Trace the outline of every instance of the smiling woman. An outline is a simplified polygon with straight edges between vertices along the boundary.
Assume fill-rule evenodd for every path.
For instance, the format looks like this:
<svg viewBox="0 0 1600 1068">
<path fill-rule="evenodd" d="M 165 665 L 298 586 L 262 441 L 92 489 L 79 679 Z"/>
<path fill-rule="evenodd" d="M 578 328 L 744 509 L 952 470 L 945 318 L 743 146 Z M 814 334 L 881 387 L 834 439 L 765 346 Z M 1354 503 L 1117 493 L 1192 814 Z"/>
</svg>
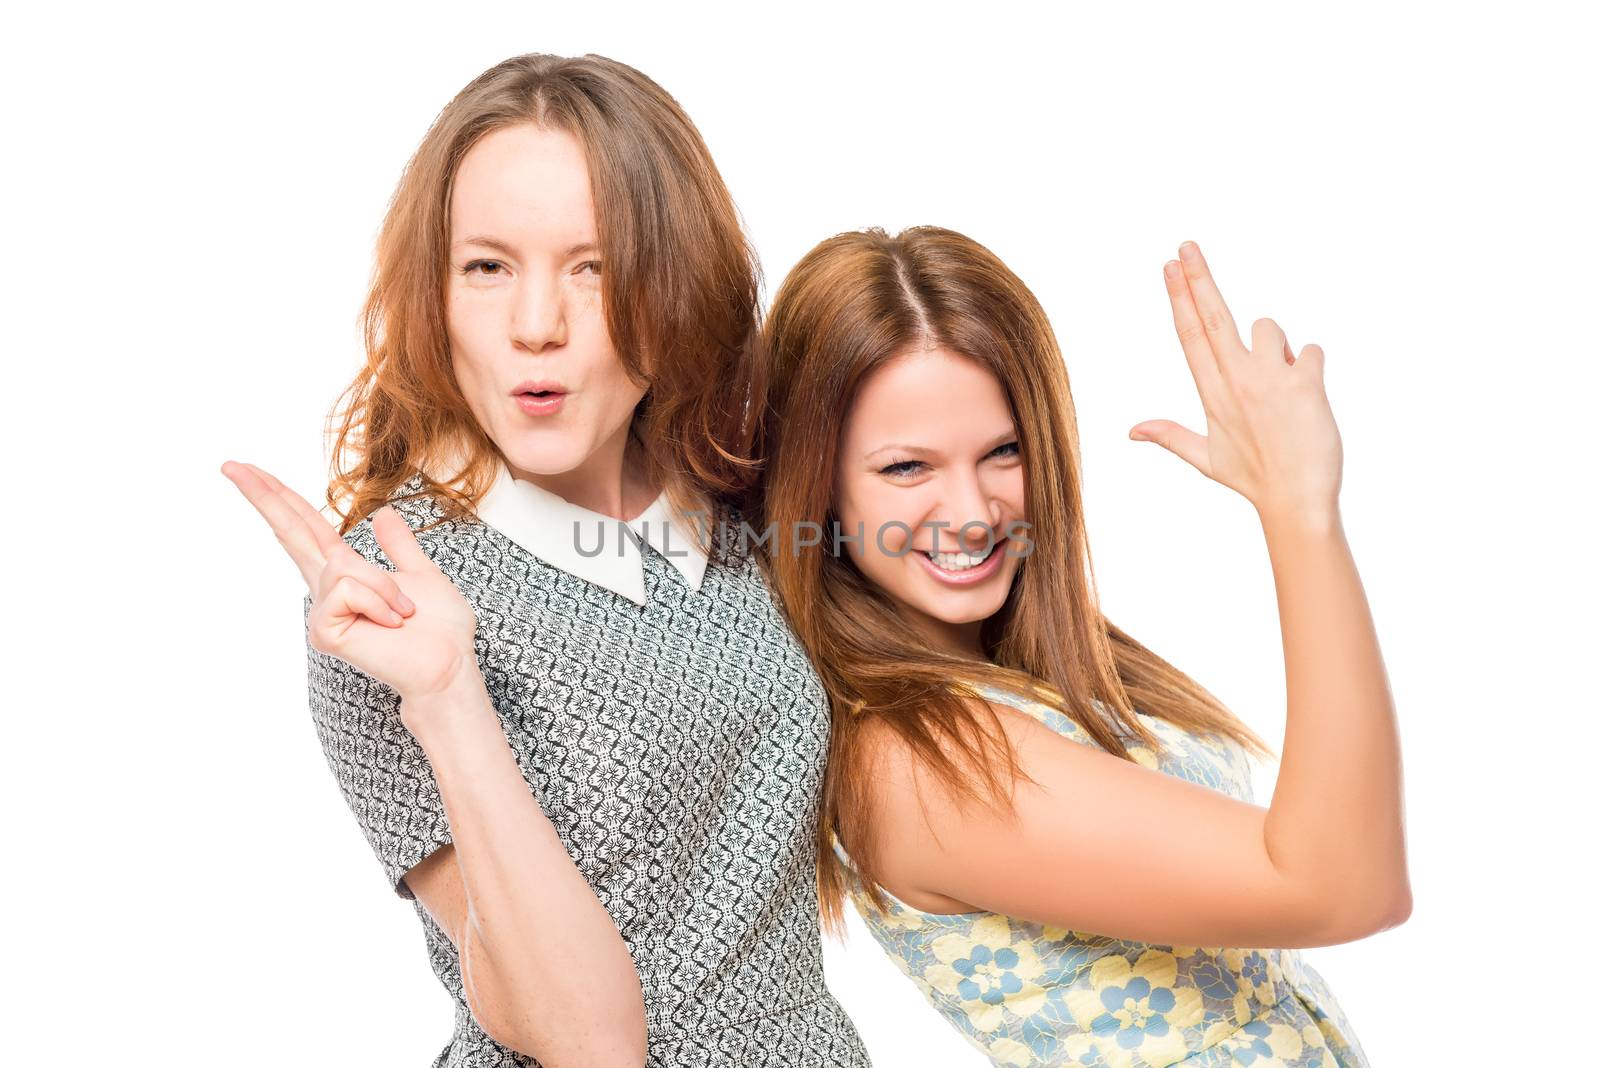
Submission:
<svg viewBox="0 0 1600 1068">
<path fill-rule="evenodd" d="M 1022 560 L 1026 544 L 1004 535 L 1024 517 L 1024 468 L 1016 427 L 999 381 L 983 367 L 936 344 L 916 347 L 862 379 L 841 431 L 834 511 L 843 529 L 884 530 L 885 552 L 872 551 L 877 545 L 851 542 L 853 564 L 878 587 L 893 594 L 928 641 L 960 651 L 978 650 L 981 623 L 1000 609 Z"/>
<path fill-rule="evenodd" d="M 832 696 L 836 712 L 819 834 L 823 917 L 836 925 L 849 896 L 879 944 L 961 1034 L 1002 1066 L 1249 1064 L 1264 1068 L 1361 1068 L 1367 1059 L 1339 1003 L 1297 948 L 1357 939 L 1403 921 L 1410 909 L 1400 806 L 1398 743 L 1375 636 L 1337 516 L 1341 445 L 1322 387 L 1322 351 L 1310 345 L 1296 358 L 1274 322 L 1258 320 L 1246 351 L 1194 245 L 1164 270 L 1176 328 L 1209 418 L 1208 438 L 1158 419 L 1135 427 L 1257 505 L 1279 585 L 1289 686 L 1290 734 L 1271 808 L 1253 804 L 1247 754 L 1268 752 L 1252 731 L 1196 682 L 1112 624 L 1096 605 L 1083 512 L 1076 421 L 1063 358 L 1038 299 L 992 252 L 960 233 L 916 226 L 893 237 L 879 229 L 836 235 L 807 253 L 778 290 L 766 330 L 772 389 L 764 443 L 770 467 L 759 510 L 778 536 L 811 523 L 907 534 L 838 541 L 850 552 L 793 552 L 780 539 L 768 560 L 782 601 Z M 1028 522 L 1029 553 L 1002 553 L 993 531 Z"/>
</svg>

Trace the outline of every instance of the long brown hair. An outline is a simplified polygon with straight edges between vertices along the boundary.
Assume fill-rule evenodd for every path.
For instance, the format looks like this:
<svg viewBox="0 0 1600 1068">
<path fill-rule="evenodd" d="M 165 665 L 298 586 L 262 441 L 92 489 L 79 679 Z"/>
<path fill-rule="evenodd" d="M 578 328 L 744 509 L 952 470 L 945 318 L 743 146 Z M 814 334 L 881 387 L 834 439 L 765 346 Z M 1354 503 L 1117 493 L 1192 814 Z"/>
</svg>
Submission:
<svg viewBox="0 0 1600 1068">
<path fill-rule="evenodd" d="M 877 842 L 863 787 L 873 765 L 863 733 L 873 720 L 893 731 L 956 797 L 1010 810 L 1010 782 L 1023 773 L 992 709 L 971 691 L 984 683 L 1011 689 L 1059 710 L 1085 729 L 1104 750 L 1131 760 L 1124 738 L 1161 749 L 1159 740 L 1134 710 L 1195 732 L 1216 732 L 1263 756 L 1273 751 L 1204 688 L 1107 620 L 1099 610 L 1084 522 L 1076 420 L 1065 365 L 1046 315 L 1033 294 L 994 254 L 970 238 L 946 229 L 920 225 L 890 237 L 881 227 L 836 235 L 809 252 L 786 277 L 767 316 L 763 347 L 769 383 L 760 447 L 768 472 L 750 508 L 759 530 L 773 532 L 763 561 L 790 622 L 813 660 L 831 699 L 833 729 L 818 830 L 819 894 L 824 926 L 841 935 L 845 871 L 831 848 L 835 827 L 873 904 L 887 907 L 876 864 Z M 786 539 L 807 522 L 834 530 L 831 494 L 842 425 L 858 384 L 878 367 L 913 348 L 937 345 L 977 361 L 995 375 L 1008 396 L 1023 455 L 1030 555 L 1024 557 L 1005 603 L 980 629 L 986 662 L 930 648 L 885 594 L 863 576 L 846 554 L 797 550 Z"/>
<path fill-rule="evenodd" d="M 639 70 L 600 56 L 565 57 L 532 53 L 507 59 L 472 80 L 438 115 L 411 159 L 388 208 L 377 245 L 375 271 L 361 320 L 368 359 L 328 416 L 329 432 L 338 425 L 327 502 L 343 515 L 342 534 L 382 504 L 417 470 L 425 471 L 422 491 L 436 496 L 450 519 L 472 510 L 492 482 L 499 450 L 473 418 L 451 369 L 445 318 L 450 195 L 458 166 L 473 144 L 495 129 L 526 122 L 571 133 L 585 149 L 603 259 L 602 296 L 610 339 L 629 374 L 650 386 L 630 425 L 630 445 L 676 507 L 739 499 L 756 474 L 751 452 L 755 428 L 750 401 L 759 364 L 749 352 L 759 329 L 760 266 L 742 230 L 733 202 L 698 132 L 673 98 Z M 431 470 L 445 460 L 461 464 L 460 472 L 436 480 Z"/>
</svg>

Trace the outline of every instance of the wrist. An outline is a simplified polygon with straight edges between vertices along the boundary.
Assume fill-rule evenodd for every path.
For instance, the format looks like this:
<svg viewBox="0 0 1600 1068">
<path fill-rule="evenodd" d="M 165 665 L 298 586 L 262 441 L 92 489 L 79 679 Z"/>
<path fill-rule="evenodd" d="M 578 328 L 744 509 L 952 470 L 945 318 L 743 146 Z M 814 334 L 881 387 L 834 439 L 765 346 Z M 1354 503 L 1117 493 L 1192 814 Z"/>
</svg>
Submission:
<svg viewBox="0 0 1600 1068">
<path fill-rule="evenodd" d="M 1305 502 L 1301 501 L 1276 501 L 1256 505 L 1257 515 L 1268 536 L 1278 532 L 1319 536 L 1331 535 L 1342 529 L 1342 519 L 1337 499 L 1330 501 Z"/>
<path fill-rule="evenodd" d="M 492 706 L 475 655 L 466 655 L 447 677 L 424 691 L 401 692 L 401 717 L 408 729 L 422 741 L 424 735 L 435 732 L 439 724 L 458 722 L 487 708 L 492 712 Z"/>
</svg>

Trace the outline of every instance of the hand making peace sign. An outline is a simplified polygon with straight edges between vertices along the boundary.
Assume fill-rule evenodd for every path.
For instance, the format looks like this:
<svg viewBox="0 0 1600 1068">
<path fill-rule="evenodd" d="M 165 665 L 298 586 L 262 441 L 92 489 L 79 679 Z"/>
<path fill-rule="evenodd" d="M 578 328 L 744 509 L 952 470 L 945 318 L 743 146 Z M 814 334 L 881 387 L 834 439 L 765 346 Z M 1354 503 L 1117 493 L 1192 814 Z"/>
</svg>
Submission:
<svg viewBox="0 0 1600 1068">
<path fill-rule="evenodd" d="M 1324 389 L 1324 354 L 1319 345 L 1307 344 L 1296 359 L 1281 328 L 1270 318 L 1257 319 L 1252 326 L 1253 348 L 1246 349 L 1197 245 L 1187 241 L 1180 249 L 1180 260 L 1167 263 L 1165 277 L 1176 330 L 1208 419 L 1205 437 L 1168 420 L 1147 420 L 1130 429 L 1130 438 L 1157 442 L 1211 478 L 1243 494 L 1261 513 L 1321 517 L 1335 512 L 1342 473 L 1342 445 Z"/>
<path fill-rule="evenodd" d="M 304 499 L 255 465 L 228 461 L 220 468 L 261 514 L 302 574 L 313 600 L 307 623 L 312 648 L 342 659 L 396 690 L 402 696 L 402 716 L 406 699 L 441 692 L 477 666 L 474 638 L 477 619 L 469 603 L 452 581 L 427 557 L 403 518 L 388 504 L 373 512 L 371 523 L 381 549 L 398 569 L 390 573 L 361 556 L 340 537 L 333 525 Z"/>
</svg>

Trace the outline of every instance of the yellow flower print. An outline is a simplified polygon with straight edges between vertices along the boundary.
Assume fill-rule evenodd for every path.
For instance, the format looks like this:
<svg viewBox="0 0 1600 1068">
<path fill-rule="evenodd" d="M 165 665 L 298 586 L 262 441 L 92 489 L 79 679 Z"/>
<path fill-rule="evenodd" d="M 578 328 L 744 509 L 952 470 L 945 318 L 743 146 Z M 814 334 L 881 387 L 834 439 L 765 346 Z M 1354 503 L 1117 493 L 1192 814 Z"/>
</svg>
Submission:
<svg viewBox="0 0 1600 1068">
<path fill-rule="evenodd" d="M 1098 1053 L 1107 1064 L 1120 1067 L 1132 1065 L 1135 1052 L 1147 1065 L 1170 1065 L 1188 1054 L 1183 1031 L 1202 1022 L 1205 1012 L 1202 994 L 1191 986 L 1177 985 L 1177 958 L 1170 953 L 1149 948 L 1131 965 L 1126 957 L 1113 955 L 1100 958 L 1090 967 L 1090 987 L 1067 992 L 1066 1005 L 1083 1032 L 1068 1039 L 1067 1050 L 1080 1059 L 1090 1051 Z"/>
<path fill-rule="evenodd" d="M 987 1046 L 987 1052 L 994 1064 L 1010 1068 L 1029 1068 L 1034 1062 L 1033 1052 L 1023 1043 L 1007 1038 L 997 1038 Z"/>
<path fill-rule="evenodd" d="M 1003 1025 L 1007 1011 L 1020 1018 L 1036 1013 L 1045 1004 L 1046 992 L 1037 983 L 1044 970 L 1033 946 L 1026 940 L 1014 941 L 1010 923 L 1004 915 L 990 914 L 972 923 L 969 934 L 951 933 L 935 939 L 929 946 L 940 963 L 931 965 L 922 976 L 927 985 L 947 998 L 958 999 L 976 1029 L 991 1034 Z"/>
</svg>

